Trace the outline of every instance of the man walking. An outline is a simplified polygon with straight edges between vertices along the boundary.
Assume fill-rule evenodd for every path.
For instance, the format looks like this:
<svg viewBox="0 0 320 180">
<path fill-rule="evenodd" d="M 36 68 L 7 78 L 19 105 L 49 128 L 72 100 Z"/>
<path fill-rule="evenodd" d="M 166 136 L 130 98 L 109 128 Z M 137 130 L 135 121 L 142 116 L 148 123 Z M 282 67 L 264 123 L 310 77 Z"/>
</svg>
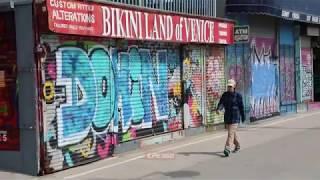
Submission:
<svg viewBox="0 0 320 180">
<path fill-rule="evenodd" d="M 233 79 L 229 79 L 227 84 L 228 90 L 227 92 L 223 93 L 223 94 L 219 102 L 217 109 L 217 115 L 223 108 L 225 109 L 224 120 L 225 125 L 228 131 L 228 135 L 225 147 L 224 153 L 227 158 L 230 154 L 232 146 L 235 145 L 235 147 L 234 152 L 238 152 L 240 149 L 240 145 L 239 138 L 236 133 L 238 126 L 240 122 L 240 117 L 242 122 L 246 121 L 245 120 L 244 108 L 243 101 L 241 94 L 235 92 L 236 83 Z"/>
</svg>

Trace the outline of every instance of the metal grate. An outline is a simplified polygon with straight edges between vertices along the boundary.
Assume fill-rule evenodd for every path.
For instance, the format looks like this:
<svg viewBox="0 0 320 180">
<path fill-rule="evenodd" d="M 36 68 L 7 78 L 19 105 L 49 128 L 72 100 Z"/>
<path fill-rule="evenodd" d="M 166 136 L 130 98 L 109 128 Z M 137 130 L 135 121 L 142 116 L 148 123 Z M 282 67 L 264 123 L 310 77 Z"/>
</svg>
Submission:
<svg viewBox="0 0 320 180">
<path fill-rule="evenodd" d="M 169 11 L 183 13 L 194 15 L 208 16 L 215 17 L 216 4 L 216 0 L 106 0 L 106 1 L 124 4 L 139 6 L 149 8 L 158 9 L 166 11 Z"/>
</svg>

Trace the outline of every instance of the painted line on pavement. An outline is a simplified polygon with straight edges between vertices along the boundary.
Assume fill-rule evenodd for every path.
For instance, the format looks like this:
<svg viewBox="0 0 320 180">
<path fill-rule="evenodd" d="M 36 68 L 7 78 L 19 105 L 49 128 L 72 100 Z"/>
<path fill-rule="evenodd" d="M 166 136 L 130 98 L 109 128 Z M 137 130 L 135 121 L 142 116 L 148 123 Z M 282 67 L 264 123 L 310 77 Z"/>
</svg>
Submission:
<svg viewBox="0 0 320 180">
<path fill-rule="evenodd" d="M 139 156 L 126 160 L 109 165 L 104 166 L 97 168 L 73 175 L 64 177 L 64 179 L 73 179 L 90 174 L 103 170 L 118 166 L 124 164 L 140 159 L 144 158 L 146 156 L 144 155 L 139 155 Z M 154 152 L 156 153 L 160 153 L 164 152 L 169 151 L 180 149 L 186 147 L 204 142 L 205 142 L 221 138 L 226 136 L 225 132 L 221 135 L 217 134 L 215 136 L 208 138 L 203 139 L 185 144 L 177 146 L 164 149 Z M 303 118 L 315 115 L 320 114 L 320 112 L 316 112 L 314 113 L 308 114 L 282 120 L 281 119 L 275 122 L 268 123 L 259 125 L 256 126 L 260 127 L 265 127 L 277 124 L 279 124 L 294 120 Z"/>
</svg>

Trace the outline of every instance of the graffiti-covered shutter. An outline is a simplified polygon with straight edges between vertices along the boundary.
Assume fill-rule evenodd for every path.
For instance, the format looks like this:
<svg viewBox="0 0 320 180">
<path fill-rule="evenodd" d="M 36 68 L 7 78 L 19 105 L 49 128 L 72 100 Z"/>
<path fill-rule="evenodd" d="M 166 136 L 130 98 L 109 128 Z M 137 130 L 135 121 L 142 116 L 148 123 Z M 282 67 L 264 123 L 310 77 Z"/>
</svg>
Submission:
<svg viewBox="0 0 320 180">
<path fill-rule="evenodd" d="M 249 70 L 251 74 L 251 93 L 247 94 L 250 96 L 250 116 L 251 120 L 257 120 L 263 118 L 268 117 L 279 114 L 279 60 L 277 54 L 277 42 L 275 29 L 275 20 L 269 17 L 255 16 L 250 19 L 250 29 L 252 33 L 250 41 L 250 55 L 248 60 L 250 63 Z"/>
<path fill-rule="evenodd" d="M 43 94 L 43 121 L 42 146 L 44 154 L 44 171 L 50 172 L 79 165 L 90 161 L 108 157 L 113 152 L 114 144 L 163 133 L 181 130 L 183 126 L 182 121 L 181 63 L 179 49 L 161 45 L 141 44 L 126 41 L 122 44 L 117 44 L 113 41 L 87 41 L 83 38 L 79 38 L 54 35 L 41 35 L 41 42 L 45 51 L 41 59 Z"/>
<path fill-rule="evenodd" d="M 301 37 L 301 67 L 300 65 L 301 71 L 301 82 L 299 82 L 301 87 L 300 96 L 301 102 L 306 101 L 312 101 L 313 97 L 313 89 L 314 85 L 313 74 L 313 58 L 311 44 L 311 38 L 309 37 Z"/>
<path fill-rule="evenodd" d="M 178 49 L 173 48 L 169 48 L 160 44 L 157 46 L 145 44 L 143 45 L 131 45 L 118 52 L 118 85 L 119 89 L 118 93 L 119 109 L 119 123 L 118 130 L 120 141 L 123 142 L 160 133 L 170 132 L 178 130 L 182 128 L 181 107 L 181 77 L 180 69 L 181 63 Z"/>
<path fill-rule="evenodd" d="M 284 113 L 291 112 L 295 112 L 296 110 L 296 104 L 295 106 L 296 101 L 295 80 L 295 75 L 294 42 L 294 28 L 293 24 L 282 22 L 280 26 L 280 90 L 281 112 Z"/>
<path fill-rule="evenodd" d="M 224 48 L 220 47 L 210 47 L 212 48 L 207 48 L 206 65 L 206 101 L 207 111 L 206 109 L 207 124 L 218 124 L 223 122 L 223 115 L 217 115 L 215 112 L 216 107 L 217 109 L 217 105 L 222 94 L 226 89 L 225 86 L 225 61 Z"/>
<path fill-rule="evenodd" d="M 169 107 L 168 124 L 167 131 L 171 132 L 175 131 L 180 130 L 183 128 L 183 120 L 182 113 L 183 111 L 182 106 L 183 102 L 182 95 L 182 77 L 181 73 L 182 71 L 181 69 L 182 65 L 181 56 L 179 52 L 179 49 L 175 48 L 169 48 L 168 51 L 167 63 L 168 71 L 168 88 L 167 86 L 168 92 Z"/>
<path fill-rule="evenodd" d="M 111 55 L 108 49 L 94 42 L 86 41 L 72 40 L 62 36 L 48 36 L 42 35 L 41 40 L 45 53 L 41 59 L 43 91 L 44 96 L 43 109 L 43 142 L 45 165 L 45 171 L 49 172 L 75 166 L 92 160 L 105 158 L 112 153 L 113 142 L 112 131 L 112 122 L 115 108 L 115 84 L 113 66 L 111 60 Z"/>
<path fill-rule="evenodd" d="M 203 122 L 203 83 L 202 85 L 203 79 L 203 72 L 204 54 L 205 50 L 204 48 L 192 46 L 193 47 L 185 47 L 184 51 L 183 62 L 183 70 L 184 92 L 184 122 L 185 128 L 192 127 L 199 127 Z"/>
<path fill-rule="evenodd" d="M 236 87 L 236 91 L 240 93 L 241 93 L 244 103 L 245 111 L 246 115 L 250 110 L 250 97 L 251 87 L 250 89 L 251 81 L 251 74 L 248 67 L 251 67 L 251 64 L 249 60 L 248 62 L 250 50 L 250 44 L 248 43 L 242 43 L 240 44 L 236 44 L 227 47 L 226 73 L 226 77 L 229 79 L 234 79 L 237 83 Z"/>
</svg>

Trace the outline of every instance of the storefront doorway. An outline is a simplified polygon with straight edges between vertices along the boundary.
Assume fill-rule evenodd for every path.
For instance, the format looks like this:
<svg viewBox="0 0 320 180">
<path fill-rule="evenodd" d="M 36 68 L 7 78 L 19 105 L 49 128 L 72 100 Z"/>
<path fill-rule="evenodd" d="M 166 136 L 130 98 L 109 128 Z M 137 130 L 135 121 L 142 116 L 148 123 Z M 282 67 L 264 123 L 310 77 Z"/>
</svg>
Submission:
<svg viewBox="0 0 320 180">
<path fill-rule="evenodd" d="M 17 76 L 17 58 L 16 47 L 15 20 L 13 12 L 9 11 L 10 12 L 0 12 L 0 150 L 19 150 L 19 127 L 17 113 L 17 103 L 18 103 L 16 82 Z"/>
<path fill-rule="evenodd" d="M 313 48 L 313 70 L 314 74 L 313 78 L 314 90 L 314 101 L 316 102 L 320 102 L 320 47 L 315 47 L 317 48 Z"/>
</svg>

